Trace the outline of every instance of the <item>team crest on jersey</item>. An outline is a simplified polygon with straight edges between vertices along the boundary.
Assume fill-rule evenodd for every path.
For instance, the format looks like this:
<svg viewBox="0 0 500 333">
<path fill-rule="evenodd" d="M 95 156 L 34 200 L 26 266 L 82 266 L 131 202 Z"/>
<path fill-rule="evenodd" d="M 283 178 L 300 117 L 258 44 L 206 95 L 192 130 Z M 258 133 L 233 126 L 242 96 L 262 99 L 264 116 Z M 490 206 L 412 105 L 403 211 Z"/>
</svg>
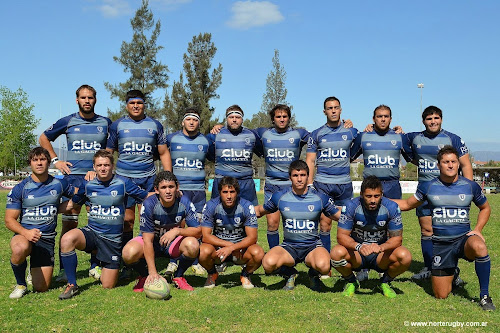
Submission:
<svg viewBox="0 0 500 333">
<path fill-rule="evenodd" d="M 397 142 L 395 141 L 397 140 L 391 140 L 391 144 L 395 146 Z"/>
<path fill-rule="evenodd" d="M 459 199 L 463 201 L 465 200 L 466 196 L 465 194 L 459 194 Z"/>
<path fill-rule="evenodd" d="M 294 142 L 294 138 L 289 138 L 289 141 L 292 145 Z"/>
<path fill-rule="evenodd" d="M 315 140 L 311 137 L 309 137 L 308 140 L 308 145 L 312 145 L 314 141 Z"/>
<path fill-rule="evenodd" d="M 101 126 L 97 126 L 97 130 L 100 134 L 103 130 L 103 127 Z"/>
<path fill-rule="evenodd" d="M 57 195 L 57 191 L 55 190 L 50 190 L 50 194 L 53 196 L 56 196 Z"/>
<path fill-rule="evenodd" d="M 245 138 L 245 143 L 248 145 L 250 145 L 250 138 Z"/>
<path fill-rule="evenodd" d="M 241 222 L 241 218 L 239 217 L 235 217 L 234 219 L 235 223 L 239 224 Z"/>
<path fill-rule="evenodd" d="M 176 216 L 175 221 L 177 222 L 175 223 L 179 223 L 182 219 L 182 216 Z"/>
<path fill-rule="evenodd" d="M 47 129 L 48 131 L 52 130 L 54 125 L 52 125 Z"/>
<path fill-rule="evenodd" d="M 441 264 L 441 256 L 434 256 L 434 265 L 436 266 L 440 266 Z"/>
<path fill-rule="evenodd" d="M 118 193 L 118 191 L 114 190 L 112 192 L 111 190 L 111 195 L 112 197 L 116 197 Z"/>
<path fill-rule="evenodd" d="M 384 220 L 380 221 L 377 221 L 377 223 L 378 225 L 383 227 L 386 223 L 386 221 Z"/>
<path fill-rule="evenodd" d="M 149 134 L 153 134 L 153 129 L 152 128 L 148 128 L 147 130 Z"/>
<path fill-rule="evenodd" d="M 314 205 L 308 205 L 308 210 L 312 212 L 314 209 L 315 208 Z"/>
<path fill-rule="evenodd" d="M 438 145 L 439 149 L 442 149 L 444 146 L 444 144 L 440 144 Z"/>
<path fill-rule="evenodd" d="M 198 149 L 199 151 L 203 151 L 203 145 L 198 145 Z"/>
<path fill-rule="evenodd" d="M 347 139 L 347 135 L 342 135 L 342 138 L 345 142 Z"/>
</svg>

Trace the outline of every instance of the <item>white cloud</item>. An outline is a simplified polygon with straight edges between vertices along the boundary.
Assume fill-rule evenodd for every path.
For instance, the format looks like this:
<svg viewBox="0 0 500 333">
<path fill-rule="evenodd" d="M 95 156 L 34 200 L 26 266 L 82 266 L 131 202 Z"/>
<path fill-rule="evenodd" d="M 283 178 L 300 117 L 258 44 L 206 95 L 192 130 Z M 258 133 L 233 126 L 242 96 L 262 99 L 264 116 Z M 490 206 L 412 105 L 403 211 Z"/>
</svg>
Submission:
<svg viewBox="0 0 500 333">
<path fill-rule="evenodd" d="M 230 27 L 238 29 L 248 29 L 252 27 L 260 26 L 277 23 L 283 21 L 284 17 L 280 12 L 278 6 L 268 1 L 252 1 L 239 1 L 234 4 L 231 9 L 233 15 L 227 23 Z"/>
<path fill-rule="evenodd" d="M 98 5 L 97 8 L 101 13 L 105 17 L 116 17 L 131 14 L 132 10 L 129 4 L 126 0 L 103 0 L 101 5 Z"/>
</svg>

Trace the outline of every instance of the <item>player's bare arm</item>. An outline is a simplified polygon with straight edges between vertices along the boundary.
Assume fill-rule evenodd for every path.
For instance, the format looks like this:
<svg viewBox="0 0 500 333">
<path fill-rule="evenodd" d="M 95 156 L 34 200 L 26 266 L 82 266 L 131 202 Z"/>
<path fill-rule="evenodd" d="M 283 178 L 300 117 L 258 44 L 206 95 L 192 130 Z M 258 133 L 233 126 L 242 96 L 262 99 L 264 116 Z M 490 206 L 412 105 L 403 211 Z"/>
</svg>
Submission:
<svg viewBox="0 0 500 333">
<path fill-rule="evenodd" d="M 43 132 L 40 136 L 39 140 L 40 146 L 46 149 L 49 153 L 52 160 L 53 160 L 58 157 L 57 156 L 49 139 L 48 139 L 44 133 Z M 53 162 L 54 166 L 64 174 L 70 174 L 71 170 L 68 168 L 72 166 L 72 163 L 66 161 L 58 160 L 55 162 Z"/>
<path fill-rule="evenodd" d="M 14 209 L 6 209 L 5 214 L 5 224 L 8 229 L 15 233 L 23 236 L 29 241 L 35 243 L 39 240 L 42 234 L 39 229 L 27 229 L 23 227 L 18 221 L 21 211 Z"/>
<path fill-rule="evenodd" d="M 459 158 L 460 167 L 462 171 L 463 176 L 468 179 L 471 180 L 473 180 L 473 170 L 469 154 L 467 153 Z"/>
<path fill-rule="evenodd" d="M 468 235 L 476 235 L 480 237 L 484 242 L 485 240 L 482 234 L 482 231 L 484 227 L 488 221 L 491 213 L 491 208 L 489 202 L 486 201 L 483 205 L 479 206 L 478 207 L 480 211 L 479 212 L 476 225 L 473 230 L 468 233 Z"/>
<path fill-rule="evenodd" d="M 306 155 L 306 163 L 308 166 L 309 170 L 309 174 L 307 184 L 313 184 L 316 167 L 316 161 L 317 153 L 313 152 L 308 152 Z"/>
<path fill-rule="evenodd" d="M 158 151 L 163 168 L 166 171 L 172 171 L 172 164 L 170 152 L 167 146 L 168 145 L 158 145 Z"/>
<path fill-rule="evenodd" d="M 222 262 L 232 254 L 232 252 L 243 249 L 245 249 L 257 243 L 257 236 L 258 230 L 257 228 L 245 227 L 245 232 L 247 236 L 239 242 L 226 246 L 221 248 L 216 251 L 216 255 L 220 258 Z"/>
<path fill-rule="evenodd" d="M 146 280 L 148 282 L 152 282 L 160 278 L 160 276 L 157 272 L 155 262 L 155 256 L 153 244 L 154 238 L 154 232 L 143 232 L 142 234 L 144 245 L 143 244 L 144 253 L 144 257 L 146 261 L 148 270 L 148 276 Z"/>
</svg>

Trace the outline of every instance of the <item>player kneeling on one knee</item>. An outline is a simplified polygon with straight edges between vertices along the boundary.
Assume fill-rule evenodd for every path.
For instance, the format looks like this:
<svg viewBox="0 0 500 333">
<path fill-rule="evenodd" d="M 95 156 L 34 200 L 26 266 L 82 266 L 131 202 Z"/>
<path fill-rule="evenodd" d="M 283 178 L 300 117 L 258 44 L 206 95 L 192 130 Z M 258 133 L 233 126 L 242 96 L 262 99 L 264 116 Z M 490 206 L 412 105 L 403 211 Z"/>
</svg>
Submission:
<svg viewBox="0 0 500 333">
<path fill-rule="evenodd" d="M 296 160 L 289 165 L 289 175 L 292 186 L 284 190 L 274 193 L 268 201 L 262 206 L 256 206 L 256 212 L 258 217 L 274 212 L 280 211 L 282 217 L 284 240 L 279 246 L 274 247 L 264 256 L 263 265 L 266 274 L 277 272 L 285 277 L 287 281 L 283 289 L 288 290 L 294 289 L 297 272 L 294 267 L 297 263 L 304 262 L 309 268 L 311 290 L 320 291 L 322 287 L 319 275 L 327 275 L 330 271 L 330 259 L 328 251 L 323 246 L 318 232 L 320 218 L 322 213 L 329 218 L 330 224 L 332 219 L 338 220 L 340 212 L 326 195 L 306 186 L 309 173 L 308 165 L 303 160 Z"/>
<path fill-rule="evenodd" d="M 113 176 L 114 159 L 112 153 L 104 150 L 100 150 L 94 154 L 93 165 L 96 172 L 96 178 L 83 184 L 71 200 L 66 202 L 65 210 L 70 210 L 85 203 L 88 208 L 88 225 L 82 228 L 69 230 L 61 239 L 61 256 L 68 280 L 68 284 L 63 292 L 59 295 L 59 299 L 69 299 L 79 292 L 76 282 L 77 257 L 75 249 L 91 253 L 97 251 L 96 256 L 102 268 L 101 281 L 103 288 L 112 288 L 116 285 L 121 257 L 121 243 L 125 210 L 125 204 L 127 196 L 131 196 L 135 199 L 141 201 L 147 197 L 148 193 L 140 188 L 131 181 Z"/>
<path fill-rule="evenodd" d="M 178 182 L 176 176 L 171 171 L 162 171 L 157 176 L 154 183 L 155 195 L 148 197 L 143 203 L 140 216 L 140 230 L 142 235 L 130 240 L 123 249 L 123 259 L 126 265 L 133 267 L 139 274 L 139 278 L 133 289 L 137 293 L 143 291 L 145 282 L 149 283 L 160 278 L 155 265 L 155 257 L 162 256 L 169 258 L 180 258 L 179 265 L 172 280 L 178 289 L 189 290 L 194 290 L 187 282 L 183 275 L 199 255 L 199 243 L 198 239 L 201 235 L 201 229 L 194 206 L 186 196 L 178 197 Z M 187 228 L 183 227 L 185 221 Z"/>
<path fill-rule="evenodd" d="M 331 262 L 333 267 L 340 272 L 346 283 L 344 295 L 349 296 L 353 295 L 358 286 L 353 270 L 358 271 L 362 269 L 373 269 L 384 274 L 381 280 L 380 288 L 385 296 L 392 298 L 397 295 L 388 284 L 395 278 L 407 270 L 411 262 L 411 254 L 402 244 L 402 237 L 403 227 L 400 210 L 394 202 L 384 197 L 382 191 L 382 184 L 376 176 L 368 176 L 362 183 L 360 196 L 347 203 L 343 210 L 338 224 L 337 235 L 338 244 L 331 251 Z"/>
<path fill-rule="evenodd" d="M 460 160 L 458 151 L 452 146 L 447 145 L 440 149 L 437 155 L 439 177 L 424 183 L 419 183 L 415 195 L 405 200 L 395 200 L 403 211 L 418 207 L 426 200 L 432 212 L 432 226 L 433 234 L 432 241 L 433 249 L 432 272 L 431 280 L 434 293 L 437 298 L 446 298 L 452 290 L 452 284 L 458 268 L 458 259 L 463 259 L 475 262 L 475 270 L 478 277 L 480 289 L 480 298 L 479 303 L 483 310 L 490 311 L 496 309 L 489 295 L 489 284 L 491 264 L 486 244 L 481 232 L 488 221 L 491 211 L 490 206 L 480 187 L 477 183 L 459 175 Z M 479 209 L 476 227 L 471 231 L 471 225 L 469 215 L 472 201 Z"/>
<path fill-rule="evenodd" d="M 239 196 L 240 188 L 238 181 L 234 178 L 225 176 L 218 183 L 219 196 L 207 202 L 203 210 L 202 227 L 203 242 L 200 248 L 199 263 L 207 270 L 208 274 L 204 287 L 213 289 L 218 275 L 214 265 L 229 261 L 239 265 L 244 265 L 240 278 L 243 288 L 250 289 L 254 287 L 250 278 L 252 273 L 260 267 L 264 253 L 263 249 L 257 244 L 257 231 L 258 225 L 253 204 Z"/>
</svg>

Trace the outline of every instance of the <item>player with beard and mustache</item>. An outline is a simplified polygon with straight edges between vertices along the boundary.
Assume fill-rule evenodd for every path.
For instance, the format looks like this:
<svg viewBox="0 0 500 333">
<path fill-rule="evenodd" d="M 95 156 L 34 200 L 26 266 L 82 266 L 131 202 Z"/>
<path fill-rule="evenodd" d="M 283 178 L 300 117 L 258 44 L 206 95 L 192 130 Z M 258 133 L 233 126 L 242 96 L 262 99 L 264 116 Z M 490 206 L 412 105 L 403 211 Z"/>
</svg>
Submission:
<svg viewBox="0 0 500 333">
<path fill-rule="evenodd" d="M 76 102 L 79 108 L 78 112 L 64 117 L 58 120 L 44 132 L 41 135 L 39 139 L 40 146 L 48 150 L 51 158 L 51 163 L 64 174 L 64 178 L 75 187 L 76 192 L 84 180 L 85 176 L 89 171 L 93 172 L 93 156 L 97 151 L 106 147 L 108 128 L 112 121 L 106 117 L 95 114 L 94 109 L 96 102 L 96 91 L 92 86 L 84 84 L 76 90 Z M 62 214 L 62 229 L 60 239 L 68 231 L 77 227 L 80 208 L 76 208 L 69 214 Z M 67 160 L 60 160 L 55 152 L 52 143 L 61 135 L 66 135 L 67 145 Z M 89 276 L 99 280 L 101 271 L 95 259 L 91 257 L 91 266 L 89 272 Z M 67 280 L 65 274 L 62 264 L 56 281 L 63 282 Z"/>
</svg>

